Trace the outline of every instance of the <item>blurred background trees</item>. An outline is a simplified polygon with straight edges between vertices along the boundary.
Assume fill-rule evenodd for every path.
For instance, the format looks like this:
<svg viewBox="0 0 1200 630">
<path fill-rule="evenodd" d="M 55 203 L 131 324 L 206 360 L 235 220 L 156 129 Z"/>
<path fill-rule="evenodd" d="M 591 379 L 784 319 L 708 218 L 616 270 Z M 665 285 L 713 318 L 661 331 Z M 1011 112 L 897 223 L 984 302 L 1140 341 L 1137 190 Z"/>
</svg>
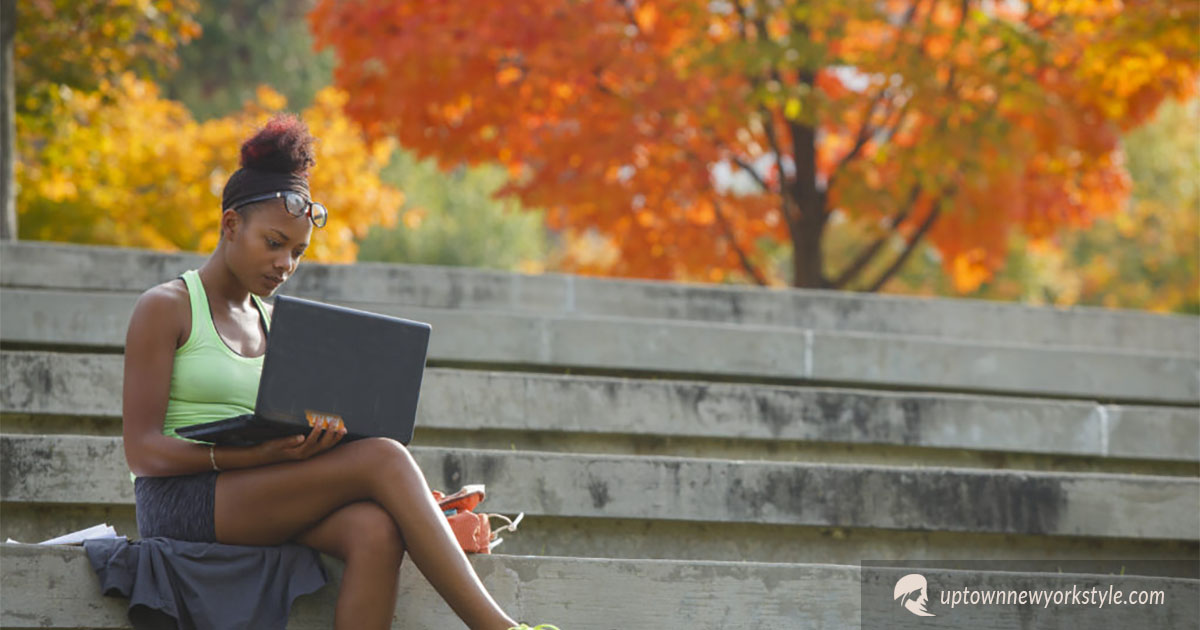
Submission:
<svg viewBox="0 0 1200 630">
<path fill-rule="evenodd" d="M 1181 104 L 1196 88 L 1195 5 L 1099 0 L 1015 3 L 919 1 L 817 3 L 656 1 L 570 4 L 550 1 L 426 3 L 221 0 L 209 3 L 132 0 L 89 7 L 63 0 L 22 2 L 16 45 L 20 237 L 204 251 L 215 243 L 220 187 L 234 166 L 236 143 L 275 110 L 299 110 L 322 141 L 312 189 L 333 211 L 330 224 L 314 245 L 314 258 L 334 261 L 383 260 L 830 288 L 1197 312 L 1200 235 L 1196 101 Z M 61 59 L 36 54 L 79 40 Z"/>
</svg>

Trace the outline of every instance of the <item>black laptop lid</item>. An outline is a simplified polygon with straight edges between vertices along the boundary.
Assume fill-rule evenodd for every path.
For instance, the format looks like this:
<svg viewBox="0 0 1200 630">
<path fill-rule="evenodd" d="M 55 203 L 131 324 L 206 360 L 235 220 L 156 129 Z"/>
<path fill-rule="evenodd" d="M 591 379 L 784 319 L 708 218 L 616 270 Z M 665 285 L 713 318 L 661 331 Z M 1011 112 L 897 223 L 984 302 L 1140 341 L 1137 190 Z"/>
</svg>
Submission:
<svg viewBox="0 0 1200 630">
<path fill-rule="evenodd" d="M 405 444 L 411 442 L 431 329 L 428 324 L 280 295 L 276 300 L 256 406 L 256 415 L 271 420 L 309 425 L 311 418 L 322 415 L 341 417 L 350 435 L 391 437 Z"/>
</svg>

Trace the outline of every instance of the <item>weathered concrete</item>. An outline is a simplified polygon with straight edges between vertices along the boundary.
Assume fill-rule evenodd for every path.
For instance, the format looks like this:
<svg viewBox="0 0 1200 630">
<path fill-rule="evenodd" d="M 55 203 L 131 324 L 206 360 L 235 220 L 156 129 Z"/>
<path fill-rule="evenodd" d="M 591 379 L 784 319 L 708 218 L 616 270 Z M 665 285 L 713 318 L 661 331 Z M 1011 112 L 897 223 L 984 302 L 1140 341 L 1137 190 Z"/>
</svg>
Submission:
<svg viewBox="0 0 1200 630">
<path fill-rule="evenodd" d="M 1106 401 L 1200 404 L 1200 360 L 1183 356 L 1069 348 L 987 345 L 942 340 L 743 326 L 608 318 L 559 318 L 403 307 L 392 304 L 349 304 L 432 323 L 429 361 L 524 366 L 541 369 L 584 369 L 796 382 L 830 382 L 866 386 L 899 387 L 1094 398 Z M 64 292 L 9 289 L 0 303 L 0 340 L 9 343 L 121 348 L 133 304 L 132 295 L 89 291 Z"/>
<path fill-rule="evenodd" d="M 710 287 L 387 265 L 306 266 L 288 285 L 298 295 L 429 321 L 435 325 L 434 355 L 421 405 L 421 425 L 443 444 L 491 444 L 505 448 L 508 435 L 524 450 L 413 448 L 431 483 L 444 489 L 475 481 L 489 484 L 488 511 L 530 514 L 501 552 L 736 560 L 738 564 L 589 561 L 501 557 L 474 560 L 494 594 L 524 618 L 575 627 L 855 627 L 859 573 L 812 573 L 827 567 L 752 564 L 752 560 L 853 563 L 865 558 L 1057 558 L 1197 559 L 1200 555 L 1200 415 L 1200 330 L 1196 319 L 1087 309 L 1052 310 L 964 301 Z M 0 405 L 6 432 L 40 430 L 112 432 L 120 408 L 120 350 L 134 296 L 144 288 L 199 264 L 202 258 L 118 249 L 24 244 L 0 246 L 0 341 L 60 351 L 93 346 L 97 353 L 0 352 Z M 134 534 L 132 494 L 118 438 L 0 435 L 0 498 L 4 533 L 33 541 L 103 520 Z M 85 558 L 38 550 L 19 563 L 3 548 L 3 627 L 44 622 L 49 627 L 125 627 L 124 608 L 96 596 L 94 577 L 81 588 L 53 570 L 83 566 L 74 578 L 91 577 Z M 445 627 L 450 614 L 408 563 L 400 607 L 404 627 Z M 300 603 L 292 627 L 330 627 L 333 588 Z M 960 455 L 983 468 L 1046 466 L 1051 473 L 894 466 L 894 462 L 953 462 Z M 624 442 L 648 456 L 552 454 L 527 450 L 618 448 Z M 1168 468 L 1178 477 L 1063 472 L 1095 462 L 1142 474 Z M 639 379 L 481 371 L 489 368 L 641 375 Z M 661 457 L 673 440 L 723 459 Z M 978 619 L 971 627 L 1014 627 L 1025 618 Z M 745 462 L 768 451 L 784 453 L 794 462 Z M 911 393 L 828 388 L 832 385 L 927 390 Z M 1168 628 L 1174 620 L 1142 617 L 1137 624 Z M 1080 401 L 1001 397 L 993 394 L 1084 398 Z M 1179 591 L 1196 601 L 1195 580 Z M 728 380 L 770 382 L 778 385 L 714 383 Z"/>
<path fill-rule="evenodd" d="M 518 618 L 559 624 L 563 628 L 695 628 L 794 629 L 799 622 L 807 628 L 841 630 L 856 623 L 859 588 L 857 568 L 841 566 L 543 558 L 497 555 L 472 557 L 472 563 L 491 594 L 509 612 Z M 5 570 L 0 578 L 5 595 L 0 624 L 7 628 L 130 628 L 125 615 L 126 599 L 101 597 L 98 582 L 82 548 L 48 548 L 20 545 L 1 545 Z M 465 628 L 410 562 L 402 567 L 400 593 L 392 628 Z M 336 590 L 333 584 L 296 601 L 288 628 L 331 628 Z M 340 563 L 326 557 L 335 583 L 340 580 Z M 819 587 L 822 598 L 796 597 Z M 1153 583 L 1174 584 L 1174 580 L 1158 578 Z"/>
<path fill-rule="evenodd" d="M 956 339 L 977 342 L 1116 348 L 1142 351 L 1181 352 L 1200 356 L 1200 329 L 1195 318 L 1082 307 L 1059 309 L 960 299 L 933 299 L 812 290 L 783 290 L 606 279 L 550 274 L 535 276 L 466 268 L 362 263 L 351 266 L 304 263 L 283 292 L 330 302 L 387 303 L 438 309 L 474 309 L 557 316 L 613 316 L 688 320 Z M 120 248 L 21 242 L 0 245 L 0 282 L 1 286 L 138 292 L 200 265 L 205 257 L 189 254 L 171 254 Z"/>
<path fill-rule="evenodd" d="M 563 628 L 693 628 L 842 630 L 858 626 L 860 612 L 891 610 L 891 586 L 912 569 L 845 566 L 541 558 L 497 555 L 471 557 L 473 565 L 496 600 L 515 617 L 556 623 Z M 1194 579 L 1066 573 L 1062 574 L 919 569 L 932 586 L 930 608 L 941 614 L 939 618 L 919 618 L 902 611 L 887 624 L 865 628 L 928 628 L 931 620 L 940 621 L 938 627 L 1012 629 L 1048 613 L 1032 607 L 962 607 L 952 610 L 940 605 L 939 591 L 965 587 L 980 591 L 1018 589 L 1033 591 L 1101 588 L 1116 583 L 1121 590 L 1162 592 L 1164 604 L 1126 609 L 1075 606 L 1059 619 L 1087 622 L 1086 627 L 1096 630 L 1135 627 L 1182 628 L 1195 619 L 1200 582 Z M 100 597 L 98 582 L 81 548 L 2 545 L 0 551 L 5 570 L 0 580 L 5 596 L 0 623 L 7 628 L 129 628 L 125 615 L 126 599 Z M 464 628 L 411 564 L 401 569 L 401 589 L 392 628 Z M 330 628 L 336 588 L 329 585 L 316 593 L 296 600 L 288 628 Z M 335 581 L 340 580 L 341 563 L 325 557 Z M 863 593 L 884 593 L 863 602 Z"/>
<path fill-rule="evenodd" d="M 453 489 L 467 483 L 485 483 L 494 489 L 488 508 L 498 512 L 588 518 L 618 518 L 766 524 L 1131 538 L 1193 541 L 1200 537 L 1200 479 L 1102 474 L 1074 474 L 745 462 L 675 458 L 604 456 L 413 447 L 413 453 L 433 486 Z M 0 435 L 0 499 L 7 503 L 128 505 L 133 499 L 120 438 Z"/>
<path fill-rule="evenodd" d="M 430 368 L 423 381 L 418 425 L 423 429 L 489 430 L 616 434 L 746 440 L 837 442 L 1148 459 L 1200 461 L 1200 412 L 1187 408 L 1104 405 L 1084 402 L 809 388 L 472 371 Z M 121 416 L 122 358 L 118 355 L 0 351 L 0 412 L 25 414 Z"/>
<path fill-rule="evenodd" d="M 1200 567 L 1200 541 L 1183 541 L 931 531 L 909 531 L 846 527 L 832 527 L 630 519 L 562 517 L 527 514 L 516 534 L 503 534 L 504 542 L 496 551 L 514 555 L 749 562 L 857 564 L 866 558 L 881 560 L 1019 560 L 1023 559 L 1064 560 L 1087 558 L 1119 559 L 1142 567 L 1142 573 L 1186 578 L 1192 573 L 1170 572 L 1179 567 L 1166 561 L 1184 561 Z M 129 504 L 103 506 L 5 503 L 0 521 L 0 540 L 11 538 L 23 542 L 36 542 L 104 522 L 114 526 L 118 534 L 138 538 L 134 507 Z M 481 508 L 492 510 L 490 498 Z"/>
</svg>

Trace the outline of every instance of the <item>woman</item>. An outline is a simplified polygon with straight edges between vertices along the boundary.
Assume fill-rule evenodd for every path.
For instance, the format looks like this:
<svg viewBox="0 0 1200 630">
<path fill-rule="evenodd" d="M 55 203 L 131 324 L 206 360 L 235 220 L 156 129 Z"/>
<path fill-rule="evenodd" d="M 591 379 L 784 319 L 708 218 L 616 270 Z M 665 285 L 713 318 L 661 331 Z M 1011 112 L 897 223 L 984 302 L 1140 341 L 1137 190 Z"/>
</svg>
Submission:
<svg viewBox="0 0 1200 630">
<path fill-rule="evenodd" d="M 313 140 L 304 124 L 292 116 L 278 116 L 242 146 L 242 167 L 231 176 L 224 190 L 218 247 L 199 270 L 149 289 L 137 301 L 128 330 L 125 349 L 123 430 L 126 459 L 133 473 L 140 535 L 245 545 L 274 545 L 293 540 L 346 561 L 335 612 L 337 629 L 389 628 L 396 602 L 399 566 L 406 551 L 450 607 L 471 629 L 506 629 L 516 625 L 487 593 L 457 543 L 420 470 L 404 446 L 389 439 L 364 439 L 338 446 L 345 426 L 316 425 L 310 434 L 275 440 L 251 447 L 210 446 L 177 438 L 178 427 L 253 412 L 272 309 L 259 298 L 269 296 L 294 273 L 315 229 L 325 225 L 326 209 L 310 200 L 306 172 L 314 163 Z"/>
</svg>

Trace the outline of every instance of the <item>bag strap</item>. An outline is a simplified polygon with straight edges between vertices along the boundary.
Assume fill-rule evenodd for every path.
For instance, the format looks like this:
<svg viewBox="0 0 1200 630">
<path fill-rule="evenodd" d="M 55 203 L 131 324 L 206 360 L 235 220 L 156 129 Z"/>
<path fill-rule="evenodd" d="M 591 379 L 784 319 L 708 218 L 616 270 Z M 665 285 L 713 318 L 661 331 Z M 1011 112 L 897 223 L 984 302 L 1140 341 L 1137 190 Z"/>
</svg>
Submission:
<svg viewBox="0 0 1200 630">
<path fill-rule="evenodd" d="M 525 513 L 521 512 L 515 519 L 511 519 L 502 514 L 494 513 L 487 513 L 482 515 L 488 520 L 490 529 L 490 519 L 495 518 L 502 519 L 506 524 L 491 530 L 490 535 L 491 539 L 488 546 L 489 552 L 504 541 L 497 535 L 504 531 L 516 532 L 518 526 L 523 519 Z"/>
</svg>

